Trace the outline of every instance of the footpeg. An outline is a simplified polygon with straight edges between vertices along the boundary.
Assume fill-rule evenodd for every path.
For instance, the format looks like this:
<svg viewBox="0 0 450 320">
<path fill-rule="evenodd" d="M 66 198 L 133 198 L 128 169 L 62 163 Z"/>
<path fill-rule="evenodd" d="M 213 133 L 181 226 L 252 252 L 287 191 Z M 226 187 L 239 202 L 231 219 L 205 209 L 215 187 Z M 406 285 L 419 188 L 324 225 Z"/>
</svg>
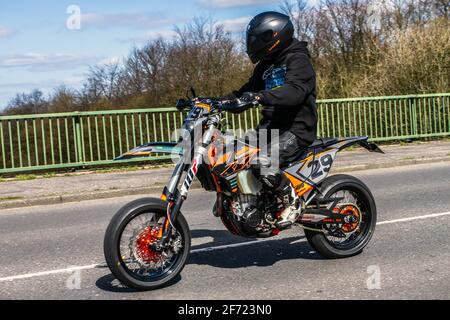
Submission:
<svg viewBox="0 0 450 320">
<path fill-rule="evenodd" d="M 275 223 L 275 225 L 280 231 L 284 230 L 289 229 L 292 227 L 293 223 L 290 221 L 281 221 L 283 222 L 279 222 Z"/>
</svg>

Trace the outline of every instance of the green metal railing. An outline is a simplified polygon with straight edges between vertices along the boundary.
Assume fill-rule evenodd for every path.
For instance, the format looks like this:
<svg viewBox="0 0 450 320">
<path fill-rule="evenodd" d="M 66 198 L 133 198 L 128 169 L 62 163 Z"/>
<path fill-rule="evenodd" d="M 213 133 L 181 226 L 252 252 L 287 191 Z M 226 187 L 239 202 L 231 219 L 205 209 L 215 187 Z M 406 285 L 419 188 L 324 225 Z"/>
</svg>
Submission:
<svg viewBox="0 0 450 320">
<path fill-rule="evenodd" d="M 69 168 L 104 165 L 115 163 L 112 159 L 138 145 L 153 141 L 174 141 L 173 132 L 182 125 L 184 115 L 173 108 L 125 110 L 10 116 L 0 116 L 0 174 L 39 170 Z M 373 141 L 383 141 L 435 137 L 450 136 L 450 93 L 439 94 L 322 100 L 318 101 L 319 119 L 319 136 L 328 137 L 339 137 L 359 135 L 369 135 Z M 228 123 L 233 130 L 247 130 L 255 127 L 260 119 L 259 111 L 254 109 L 240 115 L 227 114 Z M 171 156 L 164 155 L 147 158 L 147 161 L 167 159 Z"/>
</svg>

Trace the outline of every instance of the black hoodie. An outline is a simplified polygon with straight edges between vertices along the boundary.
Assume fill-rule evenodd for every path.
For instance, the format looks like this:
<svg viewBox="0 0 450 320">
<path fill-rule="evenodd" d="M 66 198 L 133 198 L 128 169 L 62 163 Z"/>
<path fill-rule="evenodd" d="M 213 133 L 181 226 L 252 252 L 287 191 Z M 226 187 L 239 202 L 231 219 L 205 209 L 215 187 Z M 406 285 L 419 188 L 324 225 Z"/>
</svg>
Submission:
<svg viewBox="0 0 450 320">
<path fill-rule="evenodd" d="M 240 89 L 232 93 L 229 97 L 235 97 L 239 98 L 244 92 L 258 92 L 261 97 L 261 103 L 264 107 L 262 111 L 263 118 L 260 123 L 271 122 L 271 128 L 278 129 L 281 131 L 289 130 L 299 138 L 302 144 L 310 145 L 316 138 L 317 126 L 316 93 L 316 75 L 311 62 L 309 53 L 306 42 L 300 42 L 295 38 L 290 45 L 279 53 L 274 57 L 263 60 L 256 66 L 253 75 L 245 85 Z"/>
</svg>

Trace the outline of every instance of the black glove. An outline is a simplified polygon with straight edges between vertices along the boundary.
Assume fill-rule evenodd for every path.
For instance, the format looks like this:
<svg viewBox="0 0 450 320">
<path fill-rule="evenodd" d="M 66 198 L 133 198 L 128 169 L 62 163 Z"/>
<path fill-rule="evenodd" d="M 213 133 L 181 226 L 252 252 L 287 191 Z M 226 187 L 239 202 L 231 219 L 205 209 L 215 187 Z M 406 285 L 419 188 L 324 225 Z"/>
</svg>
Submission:
<svg viewBox="0 0 450 320">
<path fill-rule="evenodd" d="M 239 114 L 246 111 L 249 107 L 247 105 L 243 106 L 237 106 L 236 103 L 231 103 L 230 106 L 232 107 L 224 108 L 225 111 L 235 114 Z"/>
<path fill-rule="evenodd" d="M 242 102 L 255 103 L 253 102 L 258 102 L 261 100 L 261 96 L 257 93 L 251 92 L 246 92 L 242 94 L 242 96 L 238 99 L 241 100 Z"/>
<path fill-rule="evenodd" d="M 262 98 L 256 93 L 248 92 L 244 92 L 241 97 L 232 101 L 231 101 L 223 106 L 223 110 L 225 110 L 232 113 L 237 114 L 241 113 L 259 104 L 259 100 Z"/>
</svg>

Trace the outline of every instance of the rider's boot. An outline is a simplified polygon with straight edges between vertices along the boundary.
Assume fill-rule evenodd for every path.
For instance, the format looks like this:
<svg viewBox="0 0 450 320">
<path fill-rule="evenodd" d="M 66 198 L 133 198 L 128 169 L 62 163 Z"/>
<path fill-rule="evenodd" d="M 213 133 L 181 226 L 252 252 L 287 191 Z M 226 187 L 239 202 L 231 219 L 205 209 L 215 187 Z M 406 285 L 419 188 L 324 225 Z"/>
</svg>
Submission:
<svg viewBox="0 0 450 320">
<path fill-rule="evenodd" d="M 277 222 L 275 223 L 276 227 L 280 230 L 284 230 L 289 228 L 295 223 L 298 218 L 300 214 L 300 210 L 298 210 L 300 200 L 294 188 L 289 180 L 280 172 L 275 173 L 262 176 L 262 180 L 266 186 L 272 189 L 272 192 L 278 197 L 282 199 L 283 210 L 278 218 Z"/>
<path fill-rule="evenodd" d="M 284 230 L 290 228 L 297 220 L 300 214 L 299 205 L 300 200 L 293 186 L 290 183 L 284 187 L 282 191 L 282 197 L 284 204 L 284 209 L 281 213 L 276 223 L 275 222 L 276 227 L 280 230 Z"/>
</svg>

